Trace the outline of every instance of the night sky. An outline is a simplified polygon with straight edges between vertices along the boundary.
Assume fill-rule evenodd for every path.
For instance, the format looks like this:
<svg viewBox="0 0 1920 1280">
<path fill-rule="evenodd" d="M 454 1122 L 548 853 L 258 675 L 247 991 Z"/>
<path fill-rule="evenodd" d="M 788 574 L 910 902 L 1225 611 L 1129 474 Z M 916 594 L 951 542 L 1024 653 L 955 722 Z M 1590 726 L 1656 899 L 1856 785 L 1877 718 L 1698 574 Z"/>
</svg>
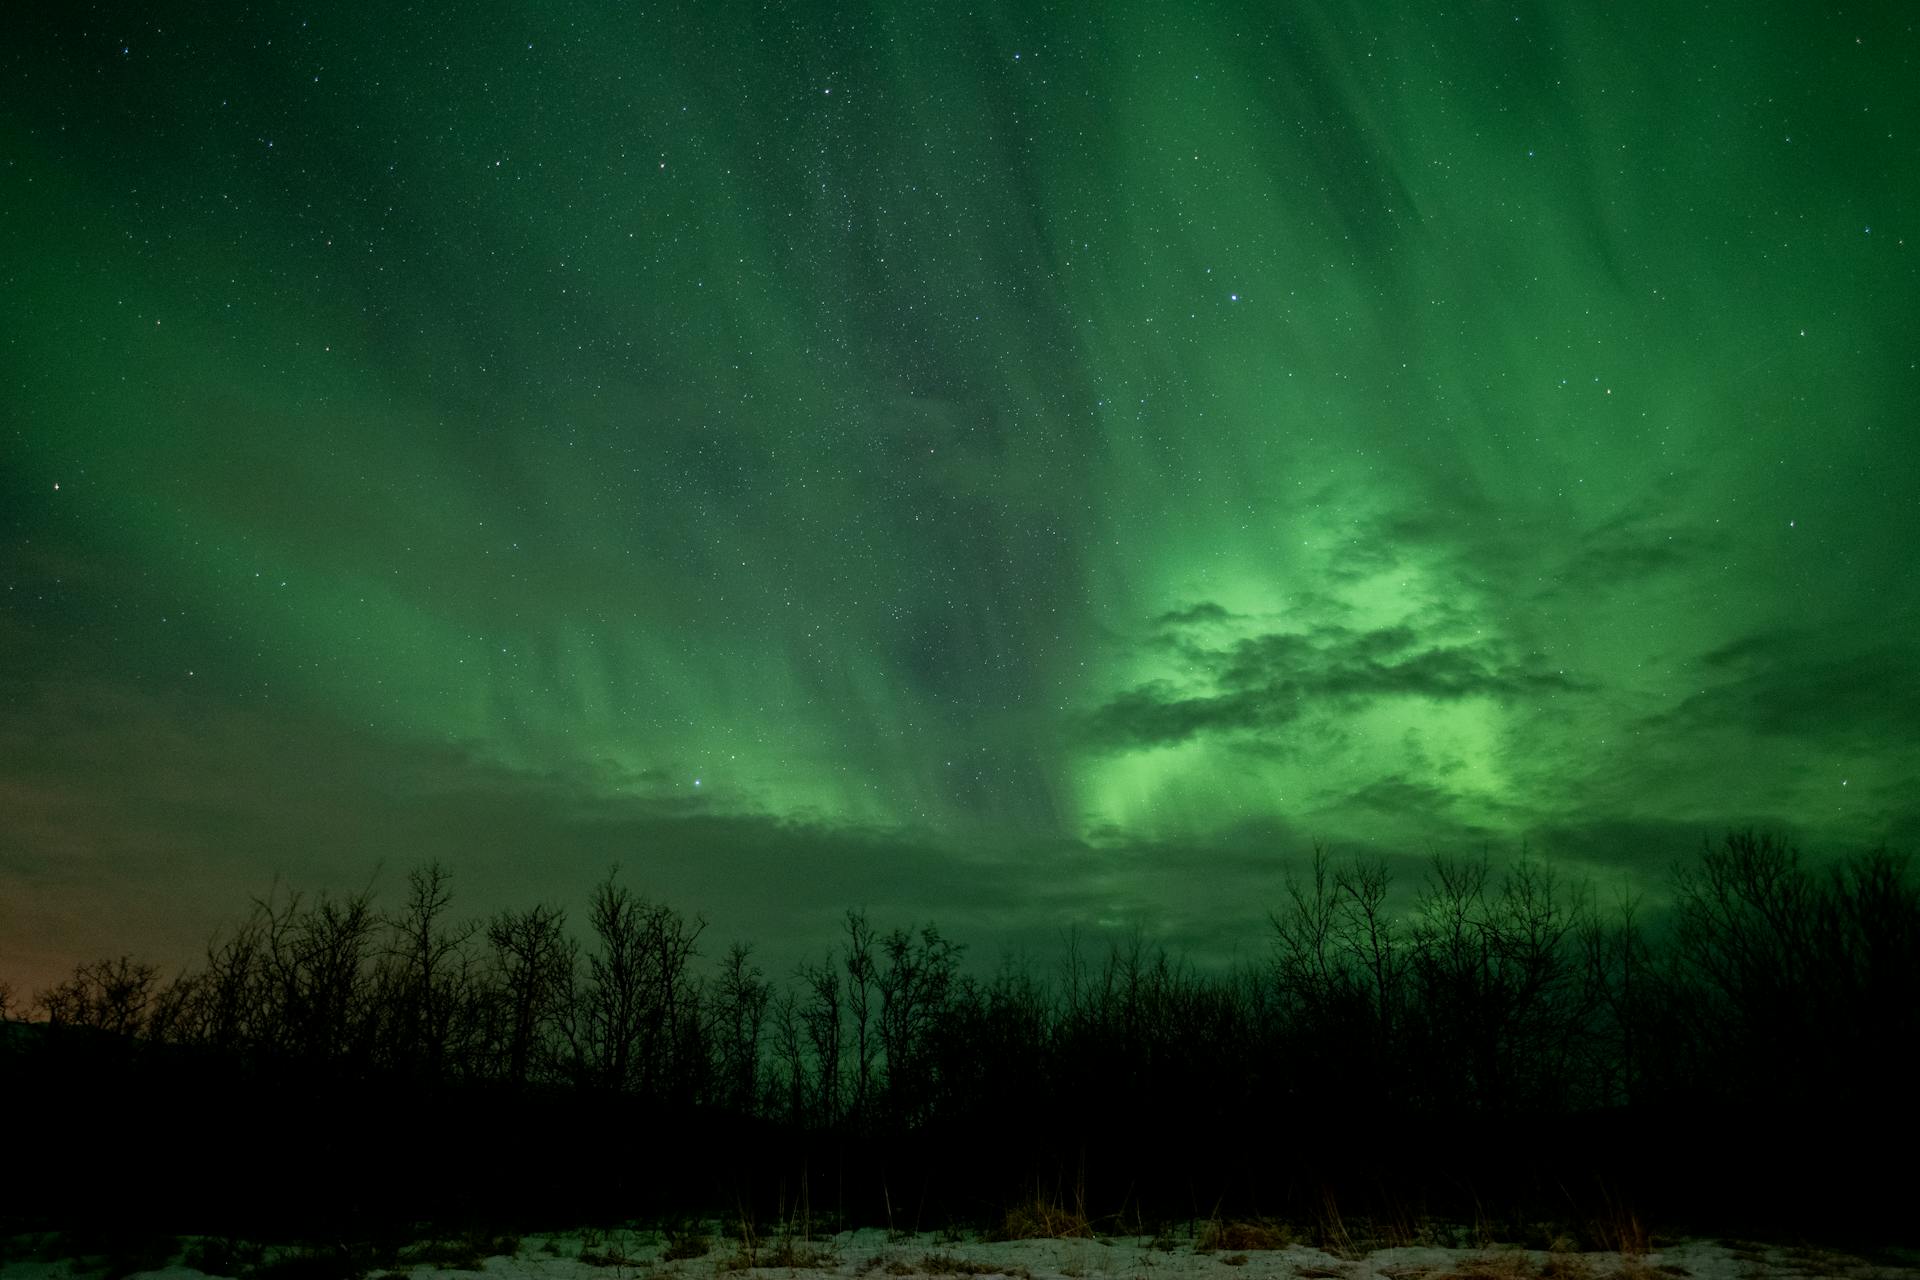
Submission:
<svg viewBox="0 0 1920 1280">
<path fill-rule="evenodd" d="M 1534 853 L 1599 885 L 1647 887 L 1729 824 L 1782 826 L 1817 851 L 1920 846 L 1920 92 L 1920 29 L 1900 5 L 1416 3 L 780 4 L 26 4 L 10 9 L 0 53 L 0 969 L 23 993 L 102 953 L 184 963 L 271 884 L 396 895 L 408 866 L 445 859 L 466 913 L 547 901 L 575 909 L 604 873 L 710 921 L 706 951 L 749 937 L 774 971 L 824 947 L 850 905 L 888 926 L 933 918 L 981 959 L 1137 927 L 1206 961 L 1260 947 L 1265 911 L 1317 839 L 1349 853 Z"/>
</svg>

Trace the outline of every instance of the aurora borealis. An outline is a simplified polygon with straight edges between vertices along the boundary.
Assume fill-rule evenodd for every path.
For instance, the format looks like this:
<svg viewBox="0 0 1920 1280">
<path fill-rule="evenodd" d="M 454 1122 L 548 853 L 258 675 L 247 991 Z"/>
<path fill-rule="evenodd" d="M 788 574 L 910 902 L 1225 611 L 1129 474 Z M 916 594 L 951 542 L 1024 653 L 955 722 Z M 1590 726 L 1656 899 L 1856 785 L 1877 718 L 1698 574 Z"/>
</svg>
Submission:
<svg viewBox="0 0 1920 1280">
<path fill-rule="evenodd" d="M 185 960 L 275 877 L 347 890 L 436 855 L 453 866 L 465 909 L 577 900 L 606 867 L 780 958 L 824 940 L 850 904 L 889 922 L 933 918 L 979 951 L 1134 925 L 1204 957 L 1257 941 L 1263 910 L 1313 841 L 1400 854 L 1526 847 L 1578 874 L 1632 885 L 1735 822 L 1784 826 L 1818 849 L 1920 844 L 1920 589 L 1920 286 L 1920 36 L 1909 17 L 1789 6 L 1300 4 L 620 5 L 25 6 L 0 49 L 0 701 L 0 972 L 27 987 L 102 952 Z"/>
</svg>

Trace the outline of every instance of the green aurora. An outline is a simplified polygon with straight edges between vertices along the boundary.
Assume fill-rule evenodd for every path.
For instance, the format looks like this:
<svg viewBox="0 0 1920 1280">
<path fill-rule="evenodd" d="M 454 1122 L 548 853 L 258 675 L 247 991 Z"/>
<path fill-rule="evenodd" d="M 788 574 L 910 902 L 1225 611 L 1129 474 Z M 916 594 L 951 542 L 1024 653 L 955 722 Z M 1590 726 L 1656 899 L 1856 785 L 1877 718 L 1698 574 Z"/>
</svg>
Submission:
<svg viewBox="0 0 1920 1280">
<path fill-rule="evenodd" d="M 1920 845 L 1919 440 L 1920 33 L 1908 18 L 1781 5 L 1195 4 L 350 6 L 71 6 L 29 0 L 0 51 L 0 442 L 0 971 L 28 989 L 101 952 L 183 961 L 276 876 L 341 891 L 436 855 L 453 864 L 466 909 L 578 900 L 606 867 L 781 959 L 824 944 L 849 904 L 889 922 L 934 918 L 981 953 L 1135 924 L 1204 958 L 1259 944 L 1262 912 L 1313 841 L 1401 855 L 1527 848 L 1601 884 L 1643 885 L 1729 823 L 1783 825 L 1815 849 Z"/>
</svg>

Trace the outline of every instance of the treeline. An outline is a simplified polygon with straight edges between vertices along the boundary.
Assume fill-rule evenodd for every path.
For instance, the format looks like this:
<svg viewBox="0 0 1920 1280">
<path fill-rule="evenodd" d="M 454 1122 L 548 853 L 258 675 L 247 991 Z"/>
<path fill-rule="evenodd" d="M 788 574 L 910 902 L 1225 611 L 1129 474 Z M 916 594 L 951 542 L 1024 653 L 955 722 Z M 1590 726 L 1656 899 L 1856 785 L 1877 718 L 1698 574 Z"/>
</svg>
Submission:
<svg viewBox="0 0 1920 1280">
<path fill-rule="evenodd" d="M 444 867 L 412 871 L 403 904 L 275 891 L 208 948 L 204 965 L 170 978 L 131 957 L 86 964 L 0 1025 L 12 1173 L 30 1169 L 9 1212 L 40 1223 L 106 1213 L 138 1216 L 173 1230 L 345 1232 L 428 1218 L 536 1222 L 703 1213 L 924 1227 L 991 1220 L 1018 1203 L 1148 1225 L 1221 1212 L 1410 1222 L 1421 1215 L 1547 1217 L 1614 1232 L 1627 1211 L 1712 1226 L 1871 1221 L 1909 1191 L 1877 1171 L 1917 1137 L 1912 1055 L 1920 1013 L 1920 892 L 1905 860 L 1882 851 L 1819 869 L 1772 835 L 1737 833 L 1677 872 L 1657 922 L 1630 902 L 1604 906 L 1541 863 L 1434 860 L 1410 897 L 1397 890 L 1385 861 L 1325 857 L 1278 887 L 1265 958 L 1227 974 L 1201 973 L 1139 936 L 1095 955 L 1074 944 L 1051 973 L 1006 964 L 987 977 L 933 924 L 883 929 L 855 910 L 818 958 L 776 979 L 739 943 L 704 954 L 705 925 L 611 877 L 593 887 L 580 929 L 554 904 L 461 920 Z"/>
</svg>

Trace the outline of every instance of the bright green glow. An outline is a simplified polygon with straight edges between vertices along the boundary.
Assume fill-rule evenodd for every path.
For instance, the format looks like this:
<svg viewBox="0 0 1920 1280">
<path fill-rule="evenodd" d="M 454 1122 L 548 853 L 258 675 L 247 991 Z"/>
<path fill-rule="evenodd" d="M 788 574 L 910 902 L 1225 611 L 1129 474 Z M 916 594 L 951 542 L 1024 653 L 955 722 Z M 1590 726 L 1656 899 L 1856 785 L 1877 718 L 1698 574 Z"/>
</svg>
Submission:
<svg viewBox="0 0 1920 1280">
<path fill-rule="evenodd" d="M 32 659 L 10 678 L 37 720 L 0 746 L 24 762 L 56 735 L 49 689 L 193 700 L 161 716 L 247 715 L 255 733 L 324 722 L 368 760 L 458 758 L 568 801 L 529 828 L 593 832 L 632 812 L 903 840 L 958 860 L 1036 848 L 1102 851 L 1102 912 L 1140 841 L 1192 849 L 1252 829 L 1403 846 L 1532 837 L 1593 851 L 1608 835 L 1781 818 L 1841 841 L 1912 836 L 1914 613 L 1914 115 L 1900 31 L 1624 13 L 1121 4 L 1044 17 L 1014 4 L 894 15 L 857 29 L 682 23 L 545 5 L 475 23 L 369 12 L 300 25 L 113 38 L 59 25 L 32 35 L 0 126 L 10 159 L 0 212 L 11 628 Z M 92 786 L 94 756 L 71 742 L 34 770 L 47 794 Z M 189 818 L 151 843 L 216 841 Z"/>
</svg>

